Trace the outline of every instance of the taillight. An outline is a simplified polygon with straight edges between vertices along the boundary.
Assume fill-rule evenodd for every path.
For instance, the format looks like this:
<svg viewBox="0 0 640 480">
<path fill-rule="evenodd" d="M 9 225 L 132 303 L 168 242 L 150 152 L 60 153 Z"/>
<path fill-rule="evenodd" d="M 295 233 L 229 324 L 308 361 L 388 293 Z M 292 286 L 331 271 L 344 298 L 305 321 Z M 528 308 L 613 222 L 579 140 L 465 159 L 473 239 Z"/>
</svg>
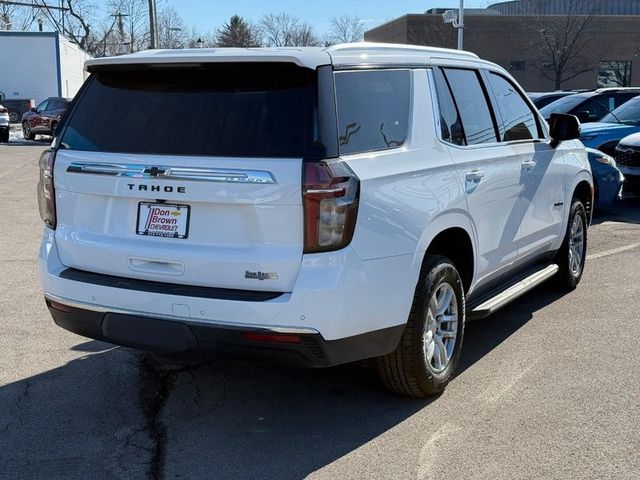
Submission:
<svg viewBox="0 0 640 480">
<path fill-rule="evenodd" d="M 56 229 L 55 195 L 53 173 L 55 158 L 55 152 L 51 150 L 47 150 L 42 153 L 39 162 L 39 180 L 37 188 L 38 201 L 40 216 L 47 226 L 53 229 Z"/>
<path fill-rule="evenodd" d="M 0 107 L 0 113 L 6 113 L 9 111 L 6 108 Z"/>
<path fill-rule="evenodd" d="M 358 209 L 359 189 L 359 179 L 349 167 L 342 160 L 330 163 L 320 162 L 305 162 L 303 168 L 304 239 L 304 253 L 309 253 L 336 250 L 347 246 L 351 241 L 355 227 Z"/>
</svg>

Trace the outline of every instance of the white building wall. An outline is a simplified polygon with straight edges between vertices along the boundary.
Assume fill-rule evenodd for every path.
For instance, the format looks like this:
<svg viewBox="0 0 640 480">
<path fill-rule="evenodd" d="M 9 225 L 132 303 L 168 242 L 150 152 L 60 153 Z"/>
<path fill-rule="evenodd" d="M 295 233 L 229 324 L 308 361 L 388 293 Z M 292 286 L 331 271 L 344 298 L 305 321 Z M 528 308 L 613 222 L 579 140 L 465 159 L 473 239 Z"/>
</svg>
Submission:
<svg viewBox="0 0 640 480">
<path fill-rule="evenodd" d="M 92 57 L 77 46 L 77 45 L 70 42 L 67 38 L 60 36 L 60 55 L 61 77 L 61 96 L 71 98 L 75 95 L 82 85 L 88 74 L 84 69 L 84 61 Z"/>
<path fill-rule="evenodd" d="M 50 96 L 58 96 L 58 80 L 56 47 L 58 34 L 46 32 L 0 32 L 0 91 L 4 92 L 7 98 L 33 98 L 37 103 Z"/>
</svg>

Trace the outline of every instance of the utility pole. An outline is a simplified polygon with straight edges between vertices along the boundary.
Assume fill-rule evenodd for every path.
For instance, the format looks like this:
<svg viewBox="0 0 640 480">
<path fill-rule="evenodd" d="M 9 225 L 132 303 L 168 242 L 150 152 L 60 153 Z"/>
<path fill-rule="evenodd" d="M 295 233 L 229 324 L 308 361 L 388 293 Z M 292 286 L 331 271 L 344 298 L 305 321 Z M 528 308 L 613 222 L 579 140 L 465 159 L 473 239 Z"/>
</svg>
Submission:
<svg viewBox="0 0 640 480">
<path fill-rule="evenodd" d="M 460 0 L 459 14 L 458 19 L 457 27 L 458 31 L 458 37 L 457 50 L 464 50 L 463 46 L 464 40 L 463 42 L 464 30 L 464 0 Z"/>
<path fill-rule="evenodd" d="M 150 48 L 154 49 L 158 48 L 158 42 L 157 21 L 156 0 L 149 0 L 149 13 L 150 35 Z"/>
</svg>

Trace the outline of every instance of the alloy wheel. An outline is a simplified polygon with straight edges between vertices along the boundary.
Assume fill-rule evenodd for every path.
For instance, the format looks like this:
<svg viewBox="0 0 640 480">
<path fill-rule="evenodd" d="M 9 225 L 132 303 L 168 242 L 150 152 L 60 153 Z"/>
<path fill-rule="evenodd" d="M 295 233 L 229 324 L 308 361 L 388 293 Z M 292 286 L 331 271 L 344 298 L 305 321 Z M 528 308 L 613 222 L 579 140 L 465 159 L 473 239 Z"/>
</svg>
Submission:
<svg viewBox="0 0 640 480">
<path fill-rule="evenodd" d="M 430 299 L 424 331 L 424 351 L 425 359 L 435 373 L 440 373 L 445 370 L 449 363 L 453 354 L 457 337 L 458 321 L 458 307 L 456 295 L 452 286 L 445 282 L 438 286 Z"/>
<path fill-rule="evenodd" d="M 570 271 L 574 276 L 578 276 L 582 269 L 584 249 L 584 223 L 581 215 L 575 215 L 570 231 L 569 244 L 569 267 Z"/>
</svg>

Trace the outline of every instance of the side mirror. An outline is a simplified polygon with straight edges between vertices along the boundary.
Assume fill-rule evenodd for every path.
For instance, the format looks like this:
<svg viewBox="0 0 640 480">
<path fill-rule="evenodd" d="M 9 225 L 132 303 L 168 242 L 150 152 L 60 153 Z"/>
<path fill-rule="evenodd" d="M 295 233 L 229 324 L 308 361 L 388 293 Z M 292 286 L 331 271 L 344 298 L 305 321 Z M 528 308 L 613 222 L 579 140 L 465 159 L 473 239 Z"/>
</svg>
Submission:
<svg viewBox="0 0 640 480">
<path fill-rule="evenodd" d="M 552 140 L 552 145 L 554 148 L 560 143 L 564 141 L 579 139 L 580 137 L 580 123 L 577 117 L 573 115 L 553 113 L 549 121 L 550 127 L 550 133 Z"/>
<path fill-rule="evenodd" d="M 37 109 L 35 107 L 31 107 L 29 110 L 30 112 L 37 113 Z"/>
</svg>

